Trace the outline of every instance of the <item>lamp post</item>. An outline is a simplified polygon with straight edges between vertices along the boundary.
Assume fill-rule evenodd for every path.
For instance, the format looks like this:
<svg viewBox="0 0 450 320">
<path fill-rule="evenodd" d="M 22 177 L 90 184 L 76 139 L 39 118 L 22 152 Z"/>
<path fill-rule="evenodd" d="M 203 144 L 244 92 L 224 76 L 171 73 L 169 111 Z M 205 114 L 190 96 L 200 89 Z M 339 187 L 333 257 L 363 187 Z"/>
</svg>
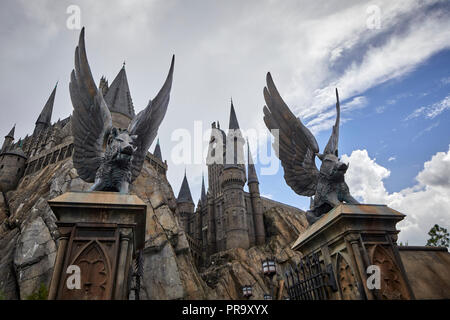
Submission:
<svg viewBox="0 0 450 320">
<path fill-rule="evenodd" d="M 268 294 L 264 294 L 264 300 L 273 300 L 273 299 L 272 295 Z"/>
<path fill-rule="evenodd" d="M 274 257 L 272 257 L 262 261 L 262 269 L 263 275 L 269 279 L 269 284 L 270 294 L 264 294 L 264 300 L 272 300 L 273 298 L 273 294 L 272 279 L 273 277 L 276 273 L 276 262 Z"/>
<path fill-rule="evenodd" d="M 247 300 L 250 299 L 250 298 L 253 294 L 253 289 L 251 285 L 245 285 L 244 287 L 243 285 L 242 292 L 243 290 L 243 295 Z"/>
</svg>

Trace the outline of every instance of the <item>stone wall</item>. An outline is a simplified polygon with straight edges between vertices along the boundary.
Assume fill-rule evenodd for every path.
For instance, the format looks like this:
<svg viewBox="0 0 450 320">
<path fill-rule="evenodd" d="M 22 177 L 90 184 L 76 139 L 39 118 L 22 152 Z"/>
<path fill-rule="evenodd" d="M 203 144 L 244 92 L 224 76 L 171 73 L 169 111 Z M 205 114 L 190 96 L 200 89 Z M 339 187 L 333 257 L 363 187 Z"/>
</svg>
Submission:
<svg viewBox="0 0 450 320">
<path fill-rule="evenodd" d="M 14 153 L 7 152 L 0 155 L 0 191 L 4 192 L 15 189 L 20 178 L 23 174 L 26 160 L 27 159 Z"/>
<path fill-rule="evenodd" d="M 425 247 L 399 246 L 398 249 L 409 281 L 411 285 L 416 299 L 450 299 L 450 255 L 446 248 Z"/>
</svg>

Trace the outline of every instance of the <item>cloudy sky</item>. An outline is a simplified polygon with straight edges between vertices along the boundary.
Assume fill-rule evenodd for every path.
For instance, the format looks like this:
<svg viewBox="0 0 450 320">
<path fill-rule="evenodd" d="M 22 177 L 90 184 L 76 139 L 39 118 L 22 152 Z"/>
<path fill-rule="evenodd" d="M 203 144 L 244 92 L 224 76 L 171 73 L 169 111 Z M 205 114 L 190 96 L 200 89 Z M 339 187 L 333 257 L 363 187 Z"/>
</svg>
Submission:
<svg viewBox="0 0 450 320">
<path fill-rule="evenodd" d="M 172 54 L 176 55 L 174 81 L 169 109 L 159 132 L 163 156 L 169 163 L 168 177 L 177 195 L 186 168 L 194 198 L 198 200 L 203 164 L 194 164 L 194 151 L 188 164 L 178 161 L 173 152 L 178 144 L 173 133 L 186 130 L 194 136 L 194 126 L 200 124 L 203 133 L 212 122 L 219 120 L 224 128 L 228 125 L 230 102 L 232 96 L 241 128 L 264 131 L 262 108 L 264 104 L 262 92 L 267 71 L 271 72 L 282 95 L 291 108 L 313 132 L 322 148 L 327 142 L 334 119 L 334 88 L 338 87 L 343 108 L 339 152 L 350 165 L 347 180 L 353 194 L 362 202 L 386 204 L 408 215 L 401 225 L 400 241 L 415 245 L 425 245 L 428 230 L 436 223 L 450 228 L 450 3 L 446 1 L 277 1 L 271 0 L 237 1 L 173 1 L 96 1 L 2 0 L 0 6 L 0 93 L 2 98 L 0 124 L 0 135 L 4 136 L 16 122 L 16 139 L 32 132 L 37 117 L 55 83 L 59 81 L 52 121 L 67 117 L 72 109 L 68 89 L 68 82 L 79 30 L 67 27 L 73 21 L 71 4 L 80 8 L 81 25 L 86 26 L 86 42 L 88 55 L 94 77 L 98 80 L 103 75 L 112 81 L 125 61 L 131 93 L 136 111 L 142 110 L 161 87 L 166 75 Z M 281 168 L 275 175 L 260 175 L 261 192 L 268 197 L 303 208 L 308 206 L 309 200 L 296 194 L 285 185 Z M 251 143 L 255 156 L 257 144 Z M 258 169 L 265 167 L 256 160 Z"/>
</svg>

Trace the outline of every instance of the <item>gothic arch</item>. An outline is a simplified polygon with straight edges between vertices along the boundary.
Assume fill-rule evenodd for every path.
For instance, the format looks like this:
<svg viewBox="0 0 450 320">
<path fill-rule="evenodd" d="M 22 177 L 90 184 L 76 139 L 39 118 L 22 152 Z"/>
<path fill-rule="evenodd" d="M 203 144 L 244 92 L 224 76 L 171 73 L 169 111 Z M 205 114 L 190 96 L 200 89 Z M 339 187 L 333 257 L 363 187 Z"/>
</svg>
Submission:
<svg viewBox="0 0 450 320">
<path fill-rule="evenodd" d="M 71 293 L 70 297 L 82 300 L 102 300 L 109 299 L 112 285 L 112 268 L 106 252 L 102 245 L 96 240 L 91 240 L 79 250 L 69 265 L 75 265 L 80 268 L 81 284 L 81 289 L 76 291 L 76 294 Z M 68 290 L 64 280 L 62 296 L 64 300 L 65 294 Z"/>
<path fill-rule="evenodd" d="M 339 286 L 341 296 L 343 300 L 357 300 L 361 299 L 358 286 L 358 282 L 354 271 L 349 262 L 349 258 L 346 253 L 338 252 L 336 259 L 336 265 L 337 279 Z"/>
<path fill-rule="evenodd" d="M 376 245 L 369 249 L 372 263 L 380 267 L 381 284 L 380 293 L 382 298 L 389 300 L 408 299 L 410 296 L 406 284 L 404 280 L 401 272 L 395 261 L 389 252 L 384 248 L 380 245 Z"/>
</svg>

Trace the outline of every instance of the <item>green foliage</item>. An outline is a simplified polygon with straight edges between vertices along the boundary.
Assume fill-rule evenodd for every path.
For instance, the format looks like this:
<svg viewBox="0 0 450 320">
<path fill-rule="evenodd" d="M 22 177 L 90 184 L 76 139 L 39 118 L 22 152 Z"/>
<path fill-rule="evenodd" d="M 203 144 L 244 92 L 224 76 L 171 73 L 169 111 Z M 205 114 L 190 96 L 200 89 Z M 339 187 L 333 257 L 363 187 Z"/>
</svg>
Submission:
<svg viewBox="0 0 450 320">
<path fill-rule="evenodd" d="M 6 298 L 2 290 L 0 290 L 0 300 L 6 300 Z"/>
<path fill-rule="evenodd" d="M 26 298 L 28 300 L 47 300 L 48 296 L 48 290 L 45 284 L 41 283 L 41 284 L 38 290 L 33 293 Z"/>
<path fill-rule="evenodd" d="M 406 243 L 400 242 L 399 243 L 398 245 L 401 246 L 408 246 L 408 241 L 404 242 Z"/>
<path fill-rule="evenodd" d="M 449 237 L 449 232 L 445 228 L 438 226 L 440 225 L 435 224 L 430 230 L 427 234 L 431 237 L 430 238 L 427 242 L 426 246 L 434 246 L 449 247 L 450 240 Z"/>
</svg>

